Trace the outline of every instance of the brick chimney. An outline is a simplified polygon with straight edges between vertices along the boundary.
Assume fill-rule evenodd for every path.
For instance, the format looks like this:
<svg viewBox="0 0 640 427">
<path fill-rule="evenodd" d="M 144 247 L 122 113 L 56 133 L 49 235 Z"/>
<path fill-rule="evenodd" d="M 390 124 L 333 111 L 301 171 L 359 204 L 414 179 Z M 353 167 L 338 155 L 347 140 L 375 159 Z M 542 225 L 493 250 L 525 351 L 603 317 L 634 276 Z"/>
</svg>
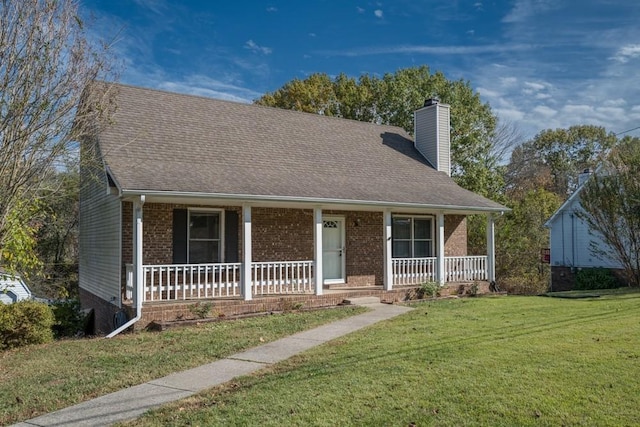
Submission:
<svg viewBox="0 0 640 427">
<path fill-rule="evenodd" d="M 414 146 L 427 160 L 436 170 L 443 172 L 450 176 L 450 106 L 446 104 L 442 104 L 436 97 L 425 101 L 424 106 L 414 112 L 414 135 L 415 139 Z"/>
</svg>

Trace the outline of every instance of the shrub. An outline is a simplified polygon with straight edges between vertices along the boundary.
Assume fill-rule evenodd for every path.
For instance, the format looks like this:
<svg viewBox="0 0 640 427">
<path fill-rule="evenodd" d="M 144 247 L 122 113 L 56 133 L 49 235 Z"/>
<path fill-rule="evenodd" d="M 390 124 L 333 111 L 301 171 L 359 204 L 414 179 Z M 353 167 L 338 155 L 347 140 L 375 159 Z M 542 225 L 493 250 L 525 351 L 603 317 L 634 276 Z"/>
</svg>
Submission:
<svg viewBox="0 0 640 427">
<path fill-rule="evenodd" d="M 200 319 L 204 319 L 208 317 L 211 310 L 213 304 L 209 302 L 198 302 L 189 306 L 189 310 L 195 317 Z"/>
<path fill-rule="evenodd" d="M 26 300 L 7 305 L 0 304 L 0 350 L 4 350 L 27 345 L 45 343 L 53 340 L 53 334 L 52 327 L 54 323 L 54 317 L 52 309 L 46 304 L 34 301 Z"/>
<path fill-rule="evenodd" d="M 549 281 L 547 275 L 542 275 L 535 273 L 530 274 L 525 274 L 514 276 L 501 277 L 497 280 L 497 284 L 500 289 L 505 291 L 509 294 L 528 295 L 539 295 L 545 293 L 548 289 Z"/>
<path fill-rule="evenodd" d="M 55 323 L 53 326 L 53 330 L 56 338 L 63 337 L 74 336 L 84 332 L 86 316 L 82 312 L 79 300 L 75 299 L 70 299 L 52 303 L 52 307 L 55 319 Z"/>
<path fill-rule="evenodd" d="M 416 292 L 418 299 L 422 299 L 426 297 L 435 297 L 440 296 L 440 287 L 438 283 L 434 282 L 425 282 L 420 285 Z"/>
<path fill-rule="evenodd" d="M 621 286 L 610 270 L 602 268 L 587 268 L 577 271 L 574 289 L 578 290 L 613 289 Z"/>
</svg>

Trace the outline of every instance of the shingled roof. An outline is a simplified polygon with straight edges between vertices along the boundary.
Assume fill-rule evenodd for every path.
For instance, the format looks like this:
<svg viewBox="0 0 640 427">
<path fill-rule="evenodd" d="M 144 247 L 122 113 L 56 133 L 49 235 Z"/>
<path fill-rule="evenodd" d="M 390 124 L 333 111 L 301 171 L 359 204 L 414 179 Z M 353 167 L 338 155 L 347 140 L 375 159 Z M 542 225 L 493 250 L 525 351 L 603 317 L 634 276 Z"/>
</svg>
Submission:
<svg viewBox="0 0 640 427">
<path fill-rule="evenodd" d="M 310 201 L 347 201 L 355 203 L 371 203 L 442 207 L 492 211 L 505 210 L 503 206 L 460 187 L 446 174 L 437 171 L 415 150 L 411 137 L 400 127 L 379 125 L 312 114 L 128 86 L 115 84 L 117 108 L 112 124 L 98 136 L 98 140 L 104 160 L 119 188 L 125 193 L 165 192 L 169 195 L 190 193 L 259 198 Z"/>
</svg>

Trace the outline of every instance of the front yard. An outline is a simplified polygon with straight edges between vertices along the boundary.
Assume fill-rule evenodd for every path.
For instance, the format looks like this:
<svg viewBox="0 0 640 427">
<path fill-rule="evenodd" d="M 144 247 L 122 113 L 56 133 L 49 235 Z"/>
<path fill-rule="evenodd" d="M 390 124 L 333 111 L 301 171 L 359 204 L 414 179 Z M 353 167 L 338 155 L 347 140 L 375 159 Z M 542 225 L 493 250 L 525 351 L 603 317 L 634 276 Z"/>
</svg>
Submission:
<svg viewBox="0 0 640 427">
<path fill-rule="evenodd" d="M 447 426 L 480 425 L 494 426 L 533 425 L 571 426 L 640 425 L 640 293 L 614 293 L 591 299 L 569 299 L 534 297 L 471 298 L 420 303 L 413 312 L 335 341 L 282 363 L 267 372 L 247 377 L 163 408 L 135 421 L 130 425 L 294 425 L 387 426 L 430 425 Z"/>
<path fill-rule="evenodd" d="M 65 340 L 43 345 L 25 347 L 0 353 L 0 425 L 6 425 L 47 413 L 99 396 L 176 372 L 211 362 L 229 355 L 288 335 L 362 312 L 363 308 L 343 307 L 342 308 L 296 313 L 278 314 L 248 319 L 202 324 L 198 326 L 170 330 L 160 333 L 145 332 L 134 334 L 124 334 L 111 339 L 102 338 Z"/>
</svg>

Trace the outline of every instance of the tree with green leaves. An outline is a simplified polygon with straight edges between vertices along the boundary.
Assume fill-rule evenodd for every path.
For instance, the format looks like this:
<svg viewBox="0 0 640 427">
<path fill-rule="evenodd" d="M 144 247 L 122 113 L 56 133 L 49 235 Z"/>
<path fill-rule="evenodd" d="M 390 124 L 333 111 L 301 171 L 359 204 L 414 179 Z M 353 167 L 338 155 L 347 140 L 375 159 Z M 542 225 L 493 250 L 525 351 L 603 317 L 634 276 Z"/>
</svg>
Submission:
<svg viewBox="0 0 640 427">
<path fill-rule="evenodd" d="M 547 220 L 559 207 L 562 203 L 562 198 L 553 192 L 541 188 L 528 191 L 519 197 L 508 200 L 507 205 L 512 209 L 497 220 L 496 227 L 496 275 L 499 286 L 511 292 L 536 294 L 546 290 L 549 279 L 549 271 L 544 269 L 540 262 L 540 249 L 549 246 L 549 234 L 544 225 Z"/>
<path fill-rule="evenodd" d="M 525 193 L 533 188 L 544 188 L 557 194 L 564 199 L 577 188 L 577 179 L 580 172 L 587 168 L 593 168 L 598 164 L 601 154 L 615 145 L 618 139 L 613 133 L 608 132 L 602 127 L 590 125 L 578 125 L 563 129 L 548 129 L 539 133 L 531 140 L 526 142 L 513 150 L 506 174 L 507 190 L 512 193 L 517 192 Z"/>
<path fill-rule="evenodd" d="M 0 0 L 0 265 L 11 270 L 28 270 L 35 266 L 33 240 L 38 230 L 38 210 L 42 206 L 41 199 L 47 195 L 43 186 L 62 164 L 63 159 L 77 158 L 77 141 L 89 130 L 94 117 L 107 110 L 99 105 L 108 100 L 97 97 L 91 98 L 92 108 L 78 109 L 79 105 L 89 106 L 89 102 L 81 103 L 87 86 L 98 78 L 104 78 L 111 72 L 107 46 L 91 43 L 78 12 L 77 0 Z"/>
<path fill-rule="evenodd" d="M 607 246 L 603 247 L 593 245 L 588 249 L 598 258 L 615 260 L 622 265 L 629 285 L 636 287 L 640 286 L 640 138 L 625 137 L 612 149 L 607 158 L 583 187 L 579 195 L 582 209 L 576 212 L 577 216 L 585 221 L 591 232 L 596 233 Z"/>
<path fill-rule="evenodd" d="M 496 125 L 496 119 L 489 105 L 481 101 L 479 94 L 472 89 L 468 81 L 460 80 L 450 81 L 440 72 L 432 73 L 426 65 L 402 69 L 380 77 L 364 74 L 357 79 L 341 74 L 333 79 L 323 73 L 313 74 L 304 80 L 294 79 L 272 93 L 268 93 L 256 100 L 257 104 L 327 115 L 381 124 L 388 124 L 401 127 L 413 134 L 413 112 L 422 106 L 427 98 L 438 97 L 444 103 L 451 104 L 451 143 L 452 177 L 463 187 L 491 198 L 497 198 L 502 188 L 502 175 L 499 170 L 499 160 L 493 147 Z"/>
</svg>

